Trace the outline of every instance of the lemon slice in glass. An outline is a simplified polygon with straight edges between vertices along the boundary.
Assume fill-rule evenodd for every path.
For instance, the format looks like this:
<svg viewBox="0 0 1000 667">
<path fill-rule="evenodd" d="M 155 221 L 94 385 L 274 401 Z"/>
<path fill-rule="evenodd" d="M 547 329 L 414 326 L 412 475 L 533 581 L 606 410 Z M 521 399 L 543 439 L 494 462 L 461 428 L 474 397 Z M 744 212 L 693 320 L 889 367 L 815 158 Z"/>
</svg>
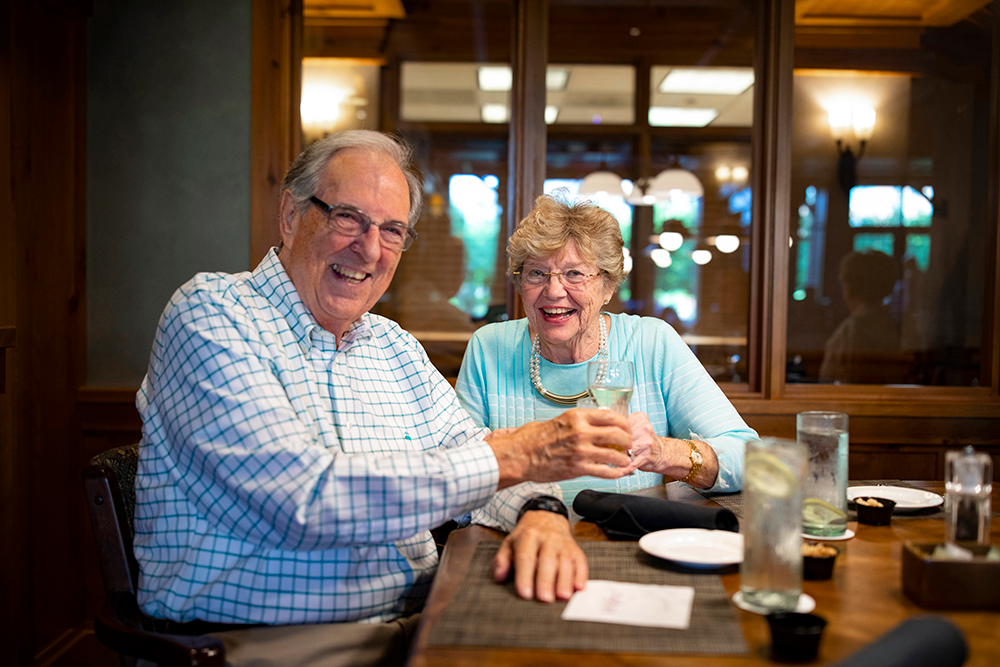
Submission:
<svg viewBox="0 0 1000 667">
<path fill-rule="evenodd" d="M 803 521 L 805 524 L 820 525 L 828 525 L 839 520 L 846 520 L 846 512 L 821 499 L 811 497 L 803 500 Z"/>
<path fill-rule="evenodd" d="M 773 497 L 786 498 L 795 493 L 797 484 L 795 476 L 786 464 L 772 454 L 765 452 L 753 452 L 746 457 L 744 476 L 745 485 L 754 487 L 755 492 L 762 492 Z"/>
</svg>

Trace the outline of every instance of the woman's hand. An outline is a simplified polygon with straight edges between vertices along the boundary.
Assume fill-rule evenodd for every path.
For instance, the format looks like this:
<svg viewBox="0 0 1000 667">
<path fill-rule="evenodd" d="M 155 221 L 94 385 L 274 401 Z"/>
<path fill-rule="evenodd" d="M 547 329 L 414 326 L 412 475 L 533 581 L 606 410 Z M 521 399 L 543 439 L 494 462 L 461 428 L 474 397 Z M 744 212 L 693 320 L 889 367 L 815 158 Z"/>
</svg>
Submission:
<svg viewBox="0 0 1000 667">
<path fill-rule="evenodd" d="M 642 412 L 637 412 L 629 415 L 632 439 L 631 450 L 634 465 L 640 470 L 651 472 L 662 473 L 660 467 L 663 463 L 664 454 L 662 439 L 656 435 L 653 427 L 646 414 Z"/>
<path fill-rule="evenodd" d="M 640 470 L 662 474 L 670 480 L 683 479 L 691 471 L 691 448 L 684 439 L 657 436 L 647 415 L 641 411 L 629 415 L 632 438 L 633 465 Z M 699 473 L 689 482 L 693 486 L 705 489 L 713 486 L 718 474 L 718 460 L 713 449 L 705 442 L 697 441 L 696 444 L 703 458 L 703 463 Z"/>
</svg>

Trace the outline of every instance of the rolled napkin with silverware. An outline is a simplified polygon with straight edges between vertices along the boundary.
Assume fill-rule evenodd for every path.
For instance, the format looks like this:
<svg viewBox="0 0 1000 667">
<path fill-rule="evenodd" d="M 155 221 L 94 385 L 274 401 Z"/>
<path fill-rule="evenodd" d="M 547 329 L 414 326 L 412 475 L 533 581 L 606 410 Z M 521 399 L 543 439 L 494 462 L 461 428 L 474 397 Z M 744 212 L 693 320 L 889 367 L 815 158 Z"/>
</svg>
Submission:
<svg viewBox="0 0 1000 667">
<path fill-rule="evenodd" d="M 960 629 L 947 619 L 940 616 L 927 615 L 907 619 L 869 644 L 829 667 L 867 667 L 875 665 L 879 667 L 961 667 L 967 658 L 967 643 Z"/>
<path fill-rule="evenodd" d="M 611 539 L 635 540 L 650 532 L 678 528 L 694 528 L 715 529 L 739 532 L 738 520 L 734 513 L 724 508 L 711 508 L 654 498 L 624 494 L 584 490 L 577 495 L 573 503 L 573 510 L 582 517 L 602 527 Z"/>
</svg>

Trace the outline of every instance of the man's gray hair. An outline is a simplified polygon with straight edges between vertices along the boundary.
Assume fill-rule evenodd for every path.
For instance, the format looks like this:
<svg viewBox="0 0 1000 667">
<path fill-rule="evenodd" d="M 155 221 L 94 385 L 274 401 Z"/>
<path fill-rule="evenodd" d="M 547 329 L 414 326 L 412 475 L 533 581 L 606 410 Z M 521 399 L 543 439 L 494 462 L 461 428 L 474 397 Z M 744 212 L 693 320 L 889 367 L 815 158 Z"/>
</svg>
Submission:
<svg viewBox="0 0 1000 667">
<path fill-rule="evenodd" d="M 292 194 L 298 207 L 303 209 L 308 207 L 310 198 L 318 192 L 322 175 L 331 159 L 339 152 L 348 149 L 361 149 L 386 155 L 398 165 L 407 181 L 410 203 L 408 223 L 412 227 L 419 217 L 422 204 L 422 178 L 412 162 L 412 149 L 402 138 L 371 130 L 350 130 L 326 137 L 311 144 L 295 159 L 286 173 L 279 197 L 287 190 Z"/>
</svg>

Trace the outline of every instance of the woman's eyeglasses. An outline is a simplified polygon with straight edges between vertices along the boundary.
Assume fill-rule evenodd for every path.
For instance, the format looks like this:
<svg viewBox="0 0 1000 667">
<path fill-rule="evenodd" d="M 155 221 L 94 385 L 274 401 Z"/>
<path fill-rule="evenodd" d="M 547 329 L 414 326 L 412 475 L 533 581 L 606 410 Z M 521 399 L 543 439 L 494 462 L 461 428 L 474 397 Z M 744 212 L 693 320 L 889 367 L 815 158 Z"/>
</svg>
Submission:
<svg viewBox="0 0 1000 667">
<path fill-rule="evenodd" d="M 523 283 L 533 286 L 539 286 L 547 284 L 551 276 L 559 276 L 564 285 L 581 285 L 590 278 L 601 274 L 601 271 L 593 274 L 587 274 L 575 269 L 571 269 L 565 272 L 548 272 L 537 269 L 532 269 L 527 271 L 519 271 L 513 272 L 513 275 L 520 275 Z"/>
</svg>

